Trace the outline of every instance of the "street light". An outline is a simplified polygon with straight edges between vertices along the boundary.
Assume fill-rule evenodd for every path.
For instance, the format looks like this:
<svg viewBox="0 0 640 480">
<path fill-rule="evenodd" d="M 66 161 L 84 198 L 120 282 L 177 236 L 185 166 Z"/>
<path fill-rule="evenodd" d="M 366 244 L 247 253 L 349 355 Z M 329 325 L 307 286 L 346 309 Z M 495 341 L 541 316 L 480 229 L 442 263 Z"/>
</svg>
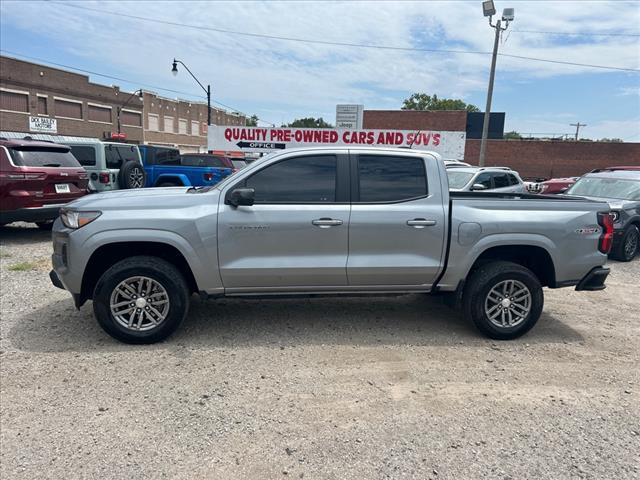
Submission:
<svg viewBox="0 0 640 480">
<path fill-rule="evenodd" d="M 496 13 L 494 2 L 491 0 L 482 2 L 483 12 L 484 16 L 489 18 L 489 25 L 495 29 L 495 35 L 490 74 L 486 106 L 484 114 L 483 126 L 481 143 L 479 161 L 479 166 L 483 167 L 485 164 L 486 145 L 488 134 L 492 98 L 494 82 L 496 62 L 497 56 L 499 39 L 501 32 L 507 29 L 510 22 L 514 20 L 515 13 L 513 8 L 504 8 L 502 15 L 502 19 L 497 21 L 495 25 L 492 22 L 492 18 Z M 501 22 L 505 22 L 504 27 L 502 26 Z"/>
<path fill-rule="evenodd" d="M 120 134 L 121 132 L 121 118 L 120 120 L 122 110 L 131 100 L 134 96 L 138 95 L 139 100 L 143 102 L 143 93 L 142 89 L 139 89 L 132 93 L 122 105 L 117 107 L 117 133 Z"/>
<path fill-rule="evenodd" d="M 211 125 L 211 97 L 210 84 L 205 88 L 203 85 L 183 62 L 174 58 L 172 65 L 171 73 L 176 77 L 178 73 L 178 69 L 177 64 L 180 63 L 188 72 L 192 77 L 205 92 L 207 96 L 207 125 Z"/>
</svg>

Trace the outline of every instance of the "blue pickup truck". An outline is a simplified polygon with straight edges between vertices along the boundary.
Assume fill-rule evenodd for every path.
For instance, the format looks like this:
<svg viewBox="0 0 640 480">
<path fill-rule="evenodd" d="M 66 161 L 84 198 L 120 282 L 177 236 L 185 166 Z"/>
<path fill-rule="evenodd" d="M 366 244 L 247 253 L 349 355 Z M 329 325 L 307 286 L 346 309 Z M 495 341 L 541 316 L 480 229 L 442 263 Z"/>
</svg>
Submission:
<svg viewBox="0 0 640 480">
<path fill-rule="evenodd" d="M 216 184 L 233 172 L 232 168 L 223 168 L 210 166 L 196 165 L 190 162 L 183 162 L 180 152 L 175 148 L 145 145 L 139 145 L 143 165 L 147 175 L 145 187 L 191 186 L 208 186 Z"/>
</svg>

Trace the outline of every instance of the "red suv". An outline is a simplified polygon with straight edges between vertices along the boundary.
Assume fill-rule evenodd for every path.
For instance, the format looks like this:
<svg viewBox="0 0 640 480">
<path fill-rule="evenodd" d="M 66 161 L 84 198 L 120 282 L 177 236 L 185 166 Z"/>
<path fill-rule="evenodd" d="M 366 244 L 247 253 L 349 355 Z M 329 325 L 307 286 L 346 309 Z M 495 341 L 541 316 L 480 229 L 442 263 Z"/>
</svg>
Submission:
<svg viewBox="0 0 640 480">
<path fill-rule="evenodd" d="M 9 140 L 0 138 L 0 225 L 17 221 L 34 222 L 42 229 L 50 229 L 53 221 L 58 215 L 58 211 L 61 206 L 86 194 L 88 182 L 88 175 L 70 151 L 70 147 L 48 142 L 26 140 Z"/>
</svg>

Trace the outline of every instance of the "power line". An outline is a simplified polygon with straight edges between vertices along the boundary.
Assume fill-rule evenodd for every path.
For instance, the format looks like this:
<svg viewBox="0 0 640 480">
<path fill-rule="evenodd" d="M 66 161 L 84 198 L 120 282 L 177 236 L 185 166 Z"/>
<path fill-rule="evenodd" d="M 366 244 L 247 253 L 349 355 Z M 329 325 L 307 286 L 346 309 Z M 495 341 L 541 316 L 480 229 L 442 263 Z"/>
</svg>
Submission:
<svg viewBox="0 0 640 480">
<path fill-rule="evenodd" d="M 640 37 L 640 33 L 612 33 L 604 32 L 606 33 L 594 32 L 562 32 L 544 31 L 522 30 L 513 30 L 512 33 L 519 33 L 542 34 L 550 35 L 567 36 L 603 36 L 626 37 Z"/>
<path fill-rule="evenodd" d="M 464 50 L 436 49 L 367 44 L 329 41 L 313 39 L 307 39 L 236 31 L 206 26 L 188 24 L 139 16 L 65 3 L 58 3 L 67 7 L 120 17 L 161 24 L 227 34 L 294 42 L 325 45 L 400 51 L 411 51 L 441 53 L 473 54 L 490 55 L 492 52 Z M 598 65 L 547 59 L 502 53 L 498 56 L 541 62 L 610 70 L 640 72 L 640 69 L 623 67 Z"/>
<path fill-rule="evenodd" d="M 157 90 L 183 95 L 194 98 L 199 98 L 199 96 L 195 94 L 161 87 L 123 78 L 87 70 L 75 67 L 54 62 L 44 59 L 2 49 L 0 49 L 1 52 L 19 57 L 44 63 L 50 65 L 71 70 L 114 80 Z M 234 112 L 242 113 L 244 115 L 249 119 L 248 115 L 230 106 L 218 101 L 212 100 L 212 103 L 222 106 Z M 271 124 L 273 123 L 258 117 L 258 120 Z"/>
</svg>

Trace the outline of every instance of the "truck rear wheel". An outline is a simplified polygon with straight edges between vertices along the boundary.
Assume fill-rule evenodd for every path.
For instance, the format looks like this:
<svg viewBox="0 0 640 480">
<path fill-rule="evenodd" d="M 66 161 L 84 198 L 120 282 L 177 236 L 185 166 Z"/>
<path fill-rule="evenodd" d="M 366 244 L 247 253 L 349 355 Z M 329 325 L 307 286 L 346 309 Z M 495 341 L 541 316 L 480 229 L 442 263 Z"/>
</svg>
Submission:
<svg viewBox="0 0 640 480">
<path fill-rule="evenodd" d="M 148 344 L 164 340 L 176 330 L 187 315 L 189 304 L 189 289 L 183 275 L 174 265 L 156 257 L 137 256 L 120 261 L 107 270 L 98 281 L 94 293 L 93 301 L 94 313 L 100 326 L 111 336 L 125 343 L 138 344 Z"/>
<path fill-rule="evenodd" d="M 541 285 L 535 274 L 525 267 L 511 262 L 501 261 L 495 261 L 484 265 L 477 269 L 468 279 L 463 296 L 463 312 L 464 316 L 471 319 L 479 330 L 487 336 L 494 339 L 504 340 L 517 338 L 530 330 L 537 322 L 543 309 L 544 299 Z"/>
</svg>

